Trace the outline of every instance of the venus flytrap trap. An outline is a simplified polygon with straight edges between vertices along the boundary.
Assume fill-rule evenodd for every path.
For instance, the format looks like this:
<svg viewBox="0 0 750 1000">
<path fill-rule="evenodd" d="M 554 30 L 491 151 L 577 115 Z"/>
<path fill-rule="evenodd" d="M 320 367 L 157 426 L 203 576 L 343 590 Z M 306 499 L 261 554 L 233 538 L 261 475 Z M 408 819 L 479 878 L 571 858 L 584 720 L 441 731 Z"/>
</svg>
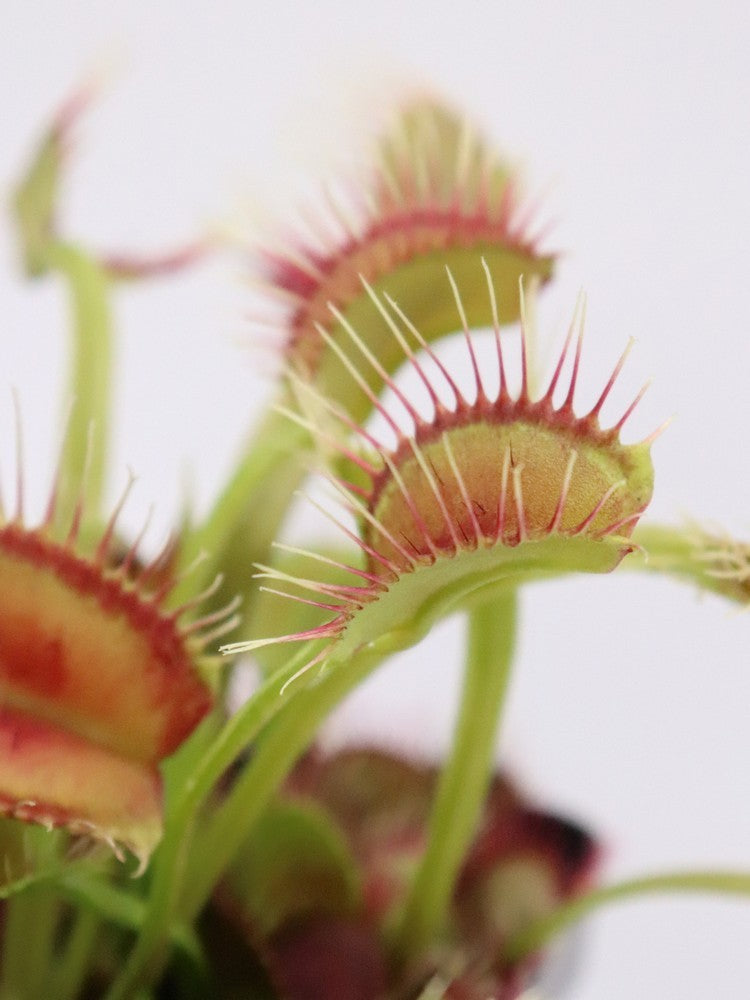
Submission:
<svg viewBox="0 0 750 1000">
<path fill-rule="evenodd" d="M 0 564 L 4 585 L 0 601 L 0 685 L 2 689 L 0 811 L 16 818 L 60 827 L 127 848 L 145 864 L 161 836 L 161 781 L 156 764 L 180 745 L 210 709 L 213 696 L 195 666 L 211 634 L 199 635 L 205 621 L 180 622 L 188 607 L 168 612 L 164 603 L 174 580 L 152 587 L 150 583 L 163 561 L 162 554 L 144 567 L 137 567 L 134 545 L 119 559 L 112 553 L 117 510 L 90 557 L 78 545 L 83 510 L 79 508 L 63 539 L 54 537 L 55 491 L 42 525 L 31 529 L 24 524 L 20 500 L 15 515 L 0 526 Z"/>
<path fill-rule="evenodd" d="M 523 213 L 518 204 L 517 185 L 508 168 L 468 124 L 437 103 L 425 100 L 406 107 L 383 137 L 376 151 L 376 166 L 361 191 L 354 191 L 352 207 L 344 208 L 329 193 L 328 206 L 335 235 L 328 235 L 323 227 L 315 243 L 305 239 L 276 254 L 264 253 L 268 293 L 288 296 L 289 302 L 283 314 L 285 351 L 293 368 L 306 374 L 327 397 L 344 402 L 355 420 L 363 420 L 373 407 L 368 392 L 347 377 L 345 363 L 329 343 L 347 344 L 347 326 L 357 328 L 366 345 L 375 348 L 380 366 L 391 374 L 403 361 L 400 344 L 384 337 L 373 323 L 368 288 L 396 299 L 429 342 L 455 330 L 455 304 L 451 288 L 443 278 L 447 268 L 465 288 L 464 308 L 472 325 L 486 325 L 491 319 L 485 294 L 472 273 L 478 255 L 483 255 L 497 275 L 501 322 L 508 323 L 518 319 L 517 277 L 550 279 L 555 259 L 539 251 L 540 238 L 531 235 L 530 210 Z M 366 385 L 377 393 L 382 389 L 382 374 L 372 369 L 363 373 Z"/>
<path fill-rule="evenodd" d="M 543 949 L 561 930 L 608 901 L 656 891 L 703 891 L 750 895 L 750 872 L 663 873 L 608 887 L 595 886 L 599 852 L 591 834 L 530 804 L 494 766 L 495 748 L 513 662 L 519 590 L 538 579 L 623 568 L 676 575 L 743 605 L 750 598 L 748 546 L 702 528 L 640 525 L 654 486 L 650 448 L 659 431 L 633 445 L 619 436 L 644 389 L 609 427 L 599 423 L 630 346 L 587 408 L 577 400 L 586 303 L 581 298 L 545 389 L 534 370 L 532 296 L 554 269 L 519 205 L 514 175 L 474 130 L 435 100 L 409 103 L 376 143 L 373 165 L 349 200 L 326 194 L 325 222 L 284 250 L 257 256 L 269 305 L 266 319 L 282 331 L 284 370 L 277 396 L 204 521 L 181 525 L 161 556 L 144 561 L 141 541 L 122 538 L 117 519 L 129 487 L 111 515 L 104 510 L 111 382 L 111 293 L 116 284 L 185 266 L 205 248 L 203 242 L 157 260 L 89 252 L 60 234 L 56 221 L 58 187 L 71 127 L 86 97 L 82 91 L 57 117 L 13 201 L 24 266 L 31 277 L 56 272 L 68 283 L 73 309 L 71 416 L 46 513 L 37 527 L 25 523 L 21 458 L 14 506 L 0 523 L 0 846 L 0 1000 L 266 997 L 272 1000 L 518 999 L 535 980 Z M 428 768 L 369 748 L 330 756 L 311 747 L 329 712 L 386 658 L 420 641 L 444 617 L 459 611 L 468 619 L 465 675 L 451 751 L 442 767 Z M 336 502 L 317 506 L 339 529 L 338 543 L 289 545 L 279 537 L 282 521 L 309 470 L 311 458 Z M 239 657 L 254 655 L 263 673 L 254 696 L 230 716 L 225 684 Z M 469 389 L 439 354 L 435 342 L 454 332 L 463 337 Z M 224 635 L 224 678 L 216 685 L 205 672 Z M 399 379 L 410 368 L 427 402 L 417 406 Z M 492 362 L 478 360 L 485 337 L 493 344 Z M 517 343 L 502 327 L 521 321 Z M 120 861 L 129 851 L 146 871 Z"/>
</svg>

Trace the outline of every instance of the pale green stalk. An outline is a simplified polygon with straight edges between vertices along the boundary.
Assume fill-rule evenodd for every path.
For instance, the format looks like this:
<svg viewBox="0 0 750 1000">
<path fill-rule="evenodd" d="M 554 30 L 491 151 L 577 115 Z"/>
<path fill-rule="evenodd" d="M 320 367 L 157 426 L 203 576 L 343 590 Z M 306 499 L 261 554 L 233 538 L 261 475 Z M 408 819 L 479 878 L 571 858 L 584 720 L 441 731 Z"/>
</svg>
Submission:
<svg viewBox="0 0 750 1000">
<path fill-rule="evenodd" d="M 542 949 L 554 938 L 601 907 L 610 903 L 632 899 L 648 894 L 667 892 L 688 892 L 711 893 L 729 896 L 750 897 L 750 872 L 709 872 L 677 872 L 642 877 L 594 890 L 561 906 L 548 916 L 538 920 L 511 938 L 504 949 L 504 956 L 509 961 L 517 961 Z"/>
<path fill-rule="evenodd" d="M 435 938 L 444 924 L 460 868 L 476 832 L 493 768 L 499 721 L 507 690 L 515 641 L 516 590 L 509 590 L 470 611 L 467 659 L 460 707 L 456 722 L 451 753 L 441 770 L 428 829 L 427 846 L 407 897 L 395 942 L 396 950 L 403 956 L 419 953 Z"/>
<path fill-rule="evenodd" d="M 192 566 L 200 556 L 200 561 L 176 588 L 171 601 L 176 605 L 209 586 L 220 571 L 228 578 L 223 592 L 232 597 L 236 592 L 246 593 L 254 562 L 265 559 L 297 488 L 307 470 L 301 456 L 309 442 L 309 434 L 287 417 L 271 408 L 262 421 L 235 470 L 206 519 L 185 538 L 181 559 L 183 567 Z"/>
<path fill-rule="evenodd" d="M 712 578 L 706 578 L 705 564 L 695 558 L 695 546 L 684 529 L 668 526 L 647 524 L 639 526 L 633 534 L 633 539 L 641 547 L 629 555 L 622 563 L 624 569 L 672 575 L 696 582 L 702 586 L 711 586 Z"/>
<path fill-rule="evenodd" d="M 77 909 L 73 917 L 73 925 L 66 940 L 63 953 L 50 975 L 46 995 L 57 1000 L 76 1000 L 80 994 L 90 968 L 93 950 L 97 940 L 99 928 L 99 916 L 94 910 Z"/>
<path fill-rule="evenodd" d="M 233 786 L 225 801 L 215 808 L 207 822 L 205 831 L 196 845 L 190 877 L 185 880 L 180 911 L 184 919 L 192 919 L 207 901 L 215 885 L 226 870 L 273 794 L 301 755 L 311 743 L 319 727 L 336 704 L 381 663 L 386 654 L 382 649 L 364 649 L 345 664 L 332 664 L 314 685 L 303 691 L 276 716 L 254 749 L 253 757 Z"/>
<path fill-rule="evenodd" d="M 62 452 L 57 500 L 56 523 L 63 532 L 67 531 L 77 503 L 81 501 L 89 519 L 100 518 L 107 471 L 106 464 L 109 443 L 112 354 L 112 335 L 109 302 L 110 282 L 103 268 L 88 254 L 74 245 L 54 242 L 46 251 L 48 262 L 67 281 L 73 322 L 72 364 L 69 381 L 69 394 L 64 404 L 71 409 Z"/>
</svg>

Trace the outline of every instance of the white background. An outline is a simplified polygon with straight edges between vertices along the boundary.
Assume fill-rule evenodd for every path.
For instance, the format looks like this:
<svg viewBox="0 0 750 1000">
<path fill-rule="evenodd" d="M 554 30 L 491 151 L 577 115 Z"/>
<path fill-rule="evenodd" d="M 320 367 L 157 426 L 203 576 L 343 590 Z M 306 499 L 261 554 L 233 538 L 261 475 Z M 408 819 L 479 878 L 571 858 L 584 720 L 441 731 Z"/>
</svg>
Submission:
<svg viewBox="0 0 750 1000">
<path fill-rule="evenodd" d="M 0 186 L 5 194 L 51 112 L 96 63 L 113 62 L 118 69 L 79 129 L 66 188 L 64 227 L 91 246 L 160 250 L 215 222 L 257 225 L 280 214 L 289 220 L 320 178 L 352 165 L 368 134 L 402 92 L 431 87 L 472 116 L 524 166 L 529 190 L 544 193 L 544 213 L 558 221 L 550 243 L 564 250 L 557 278 L 540 303 L 545 335 L 559 338 L 581 284 L 589 291 L 589 331 L 580 399 L 591 401 L 628 336 L 638 338 L 618 396 L 623 407 L 647 375 L 655 382 L 631 427 L 631 437 L 645 434 L 673 412 L 678 418 L 654 449 L 658 483 L 650 514 L 655 521 L 691 514 L 748 534 L 750 314 L 746 289 L 750 242 L 750 24 L 744 4 L 657 3 L 337 2 L 113 3 L 5 1 L 0 19 Z M 538 799 L 592 825 L 606 841 L 608 879 L 679 866 L 750 868 L 750 688 L 747 617 L 683 586 L 624 574 L 538 586 L 524 595 L 520 655 L 501 743 L 505 760 Z M 245 317 L 250 298 L 238 258 L 225 257 L 179 278 L 126 289 L 118 295 L 119 352 L 114 496 L 131 464 L 141 477 L 128 517 L 138 526 L 151 500 L 157 502 L 157 529 L 166 530 L 188 483 L 203 510 L 227 473 L 242 436 L 269 393 Z M 606 911 L 586 926 L 584 961 L 569 995 L 577 1000 L 741 998 L 750 991 L 750 903 L 683 898 L 645 901 Z M 40 499 L 58 439 L 64 375 L 64 297 L 54 281 L 23 283 L 5 217 L 0 232 L 0 404 L 4 482 L 12 479 L 9 386 L 18 386 L 24 408 L 31 493 Z M 449 624 L 434 641 L 386 670 L 347 707 L 335 727 L 388 738 L 416 751 L 434 753 L 448 742 L 460 660 L 458 631 Z"/>
</svg>

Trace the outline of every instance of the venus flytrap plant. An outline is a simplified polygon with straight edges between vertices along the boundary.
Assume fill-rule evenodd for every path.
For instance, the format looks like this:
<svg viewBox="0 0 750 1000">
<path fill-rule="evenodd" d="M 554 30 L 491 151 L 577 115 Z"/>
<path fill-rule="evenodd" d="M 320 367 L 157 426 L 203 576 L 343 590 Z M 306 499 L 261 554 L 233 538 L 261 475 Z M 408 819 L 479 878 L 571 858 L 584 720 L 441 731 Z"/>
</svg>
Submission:
<svg viewBox="0 0 750 1000">
<path fill-rule="evenodd" d="M 26 525 L 20 470 L 15 508 L 0 524 L 0 794 L 3 895 L 0 999 L 232 996 L 233 985 L 209 929 L 220 913 L 243 933 L 230 947 L 244 993 L 288 1000 L 402 1000 L 414 997 L 516 1000 L 533 978 L 540 949 L 563 928 L 607 901 L 664 889 L 750 894 L 750 876 L 743 873 L 670 873 L 588 891 L 598 855 L 592 838 L 575 826 L 531 807 L 493 770 L 494 751 L 512 664 L 519 588 L 553 576 L 627 568 L 677 575 L 739 603 L 748 601 L 748 547 L 712 532 L 638 524 L 652 496 L 652 436 L 626 445 L 619 434 L 644 390 L 609 428 L 599 422 L 629 348 L 587 411 L 576 404 L 586 305 L 580 300 L 547 387 L 537 391 L 528 292 L 553 270 L 517 207 L 514 179 L 482 139 L 436 101 L 413 102 L 381 139 L 371 174 L 349 208 L 329 197 L 330 231 L 263 258 L 266 289 L 284 300 L 272 319 L 283 330 L 285 369 L 279 394 L 205 522 L 183 526 L 165 556 L 143 563 L 140 541 L 122 541 L 116 523 L 127 489 L 110 517 L 101 508 L 107 469 L 111 343 L 109 295 L 116 282 L 170 270 L 194 258 L 197 246 L 156 261 L 90 253 L 60 236 L 55 220 L 58 176 L 79 97 L 57 118 L 14 201 L 24 262 L 31 276 L 55 270 L 69 281 L 74 317 L 73 410 L 47 512 L 37 527 Z M 306 753 L 331 709 L 389 656 L 420 641 L 440 619 L 458 610 L 469 621 L 464 684 L 450 755 L 436 772 L 367 751 L 356 765 Z M 339 528 L 340 544 L 288 546 L 277 539 L 279 527 L 314 453 L 341 510 L 318 506 Z M 221 578 L 244 595 L 244 639 L 225 646 L 227 674 L 238 656 L 254 654 L 265 670 L 255 693 L 233 716 L 202 674 L 205 656 L 238 620 Z M 152 861 L 145 877 L 126 882 L 119 862 L 74 854 L 92 838 Z M 453 331 L 463 335 L 472 385 L 466 391 L 432 345 Z M 516 380 L 502 327 L 521 319 Z M 426 394 L 426 408 L 416 405 L 396 375 L 407 367 Z M 492 338 L 492 364 L 478 360 L 482 336 Z M 254 560 L 263 585 L 249 583 Z M 187 573 L 204 547 L 209 557 Z"/>
<path fill-rule="evenodd" d="M 324 645 L 299 671 L 304 675 L 321 662 L 326 673 L 296 710 L 293 703 L 278 719 L 271 758 L 293 761 L 296 738 L 307 740 L 310 724 L 333 705 L 320 695 L 329 688 L 338 699 L 342 687 L 334 672 L 358 682 L 360 661 L 376 666 L 378 645 L 403 648 L 419 640 L 441 616 L 460 607 L 471 607 L 472 627 L 465 694 L 452 755 L 440 783 L 424 862 L 405 901 L 399 948 L 407 954 L 418 953 L 433 938 L 443 922 L 459 867 L 473 836 L 490 772 L 499 714 L 507 683 L 515 614 L 513 594 L 520 583 L 566 572 L 608 572 L 632 549 L 626 538 L 650 499 L 652 475 L 648 444 L 623 446 L 618 435 L 635 402 L 612 428 L 602 430 L 597 418 L 624 361 L 624 355 L 589 413 L 578 418 L 572 410 L 583 336 L 583 309 L 578 310 L 547 390 L 537 401 L 529 398 L 526 335 L 522 325 L 520 393 L 514 398 L 509 392 L 492 280 L 484 263 L 495 333 L 498 391 L 493 398 L 485 390 L 457 285 L 449 280 L 475 378 L 474 399 L 467 400 L 439 360 L 432 355 L 452 399 L 447 406 L 397 324 L 396 318 L 423 351 L 433 353 L 417 329 L 392 302 L 390 314 L 376 297 L 396 341 L 428 390 L 432 417 L 422 418 L 348 322 L 344 326 L 364 365 L 373 366 L 406 410 L 413 425 L 406 434 L 370 388 L 356 363 L 330 340 L 352 379 L 368 396 L 397 439 L 389 449 L 310 385 L 298 385 L 303 409 L 322 408 L 340 427 L 339 453 L 359 474 L 357 483 L 331 477 L 346 509 L 360 521 L 360 536 L 346 533 L 360 545 L 364 568 L 347 567 L 356 583 L 316 583 L 312 577 L 295 577 L 266 565 L 260 575 L 287 587 L 286 596 L 309 605 L 311 592 L 321 610 L 335 613 L 326 623 L 300 633 L 230 646 L 227 651 L 244 651 L 279 642 L 322 640 Z M 211 860 L 204 884 L 209 886 L 260 806 L 270 765 L 264 745 L 215 817 L 206 854 Z M 569 385 L 560 405 L 553 400 L 577 325 L 578 335 Z M 282 720 L 297 714 L 307 723 L 295 733 Z M 327 451 L 338 441 L 327 429 L 320 435 Z M 288 415 L 316 432 L 316 425 L 290 411 Z"/>
<path fill-rule="evenodd" d="M 443 277 L 447 263 L 460 275 L 466 266 L 473 268 L 477 249 L 495 262 L 504 293 L 499 318 L 508 323 L 518 316 L 517 279 L 523 273 L 546 280 L 552 271 L 553 258 L 540 254 L 517 207 L 515 190 L 509 172 L 470 127 L 435 102 L 424 102 L 404 112 L 383 139 L 372 174 L 361 194 L 365 205 L 352 217 L 335 202 L 329 205 L 337 238 L 324 237 L 319 247 L 304 244 L 264 258 L 265 290 L 270 299 L 280 295 L 286 309 L 276 321 L 283 329 L 290 377 L 309 376 L 321 392 L 346 392 L 343 402 L 363 419 L 372 408 L 371 393 L 383 391 L 383 376 L 369 369 L 367 393 L 346 376 L 338 341 L 348 341 L 347 325 L 362 312 L 366 313 L 365 338 L 373 337 L 384 375 L 403 360 L 399 344 L 373 322 L 368 279 L 378 288 L 405 294 L 433 340 L 455 330 L 452 294 Z M 299 457 L 311 441 L 307 429 L 277 411 L 296 404 L 285 387 L 280 404 L 264 420 L 206 521 L 186 538 L 181 557 L 188 564 L 200 553 L 209 551 L 197 581 L 204 585 L 220 566 L 228 583 L 216 601 L 225 601 L 234 591 L 243 591 L 246 618 L 252 620 L 254 594 L 246 586 L 247 566 L 265 557 L 307 466 Z M 487 296 L 472 293 L 466 304 L 473 322 L 480 324 L 491 320 Z M 165 932 L 167 883 L 174 880 L 172 872 L 155 896 L 162 899 L 161 933 Z"/>
</svg>

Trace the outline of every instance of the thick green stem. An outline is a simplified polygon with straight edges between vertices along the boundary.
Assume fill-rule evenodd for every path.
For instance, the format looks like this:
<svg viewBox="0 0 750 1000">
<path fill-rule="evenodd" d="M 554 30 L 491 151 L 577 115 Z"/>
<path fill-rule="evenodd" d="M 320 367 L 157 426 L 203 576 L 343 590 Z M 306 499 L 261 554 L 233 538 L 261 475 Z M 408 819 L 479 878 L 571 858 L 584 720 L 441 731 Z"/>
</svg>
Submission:
<svg viewBox="0 0 750 1000">
<path fill-rule="evenodd" d="M 507 690 L 515 638 L 516 594 L 512 589 L 492 601 L 475 608 L 470 612 L 468 651 L 462 698 L 455 729 L 451 754 L 441 772 L 428 830 L 427 846 L 406 900 L 401 923 L 396 936 L 396 949 L 403 956 L 412 955 L 427 947 L 443 926 L 459 871 L 476 831 L 493 767 L 499 719 Z"/>
<path fill-rule="evenodd" d="M 221 569 L 226 579 L 222 593 L 232 597 L 238 592 L 245 592 L 254 561 L 264 560 L 297 488 L 306 470 L 300 456 L 309 444 L 309 435 L 288 417 L 271 408 L 264 418 L 230 480 L 226 485 L 205 521 L 186 537 L 182 558 L 182 566 L 190 566 L 200 556 L 205 557 L 175 590 L 172 600 L 177 605 L 209 585 Z"/>
<path fill-rule="evenodd" d="M 291 717 L 305 727 L 303 736 L 299 743 L 299 753 L 305 748 L 307 738 L 306 717 L 303 712 L 298 716 L 299 697 L 304 693 L 295 685 L 284 687 L 310 656 L 310 648 L 306 647 L 286 667 L 263 684 L 248 703 L 226 723 L 183 786 L 177 792 L 167 812 L 164 835 L 155 861 L 153 878 L 146 917 L 141 926 L 137 942 L 120 974 L 108 993 L 105 1000 L 129 1000 L 137 986 L 150 981 L 157 975 L 165 960 L 168 939 L 186 867 L 195 816 L 226 769 L 290 699 L 295 698 L 295 707 Z M 363 675 L 349 665 L 345 668 L 331 672 L 328 684 L 342 675 L 341 683 L 352 674 L 352 683 L 343 686 L 345 691 Z"/>
<path fill-rule="evenodd" d="M 48 248 L 47 256 L 50 266 L 59 272 L 68 283 L 73 321 L 73 345 L 69 395 L 66 404 L 72 406 L 62 454 L 60 481 L 58 485 L 56 522 L 62 532 L 67 531 L 77 503 L 82 500 L 88 517 L 100 516 L 105 482 L 109 438 L 112 360 L 111 321 L 109 304 L 110 282 L 101 266 L 80 248 L 69 244 L 55 243 Z"/>
<path fill-rule="evenodd" d="M 181 914 L 184 919 L 192 919 L 204 905 L 218 880 L 226 870 L 271 797 L 301 755 L 311 743 L 318 729 L 331 710 L 381 662 L 385 654 L 382 650 L 363 650 L 346 664 L 335 664 L 310 688 L 299 692 L 296 698 L 277 715 L 256 747 L 252 759 L 231 790 L 225 801 L 215 810 L 194 854 L 194 862 L 189 879 L 185 881 Z"/>
<path fill-rule="evenodd" d="M 666 892 L 695 892 L 734 896 L 750 897 L 750 873 L 726 872 L 676 872 L 643 877 L 597 889 L 562 906 L 546 917 L 536 921 L 508 941 L 504 954 L 507 961 L 517 961 L 541 949 L 552 939 L 599 908 L 610 903 L 636 898 L 648 894 Z"/>
</svg>

